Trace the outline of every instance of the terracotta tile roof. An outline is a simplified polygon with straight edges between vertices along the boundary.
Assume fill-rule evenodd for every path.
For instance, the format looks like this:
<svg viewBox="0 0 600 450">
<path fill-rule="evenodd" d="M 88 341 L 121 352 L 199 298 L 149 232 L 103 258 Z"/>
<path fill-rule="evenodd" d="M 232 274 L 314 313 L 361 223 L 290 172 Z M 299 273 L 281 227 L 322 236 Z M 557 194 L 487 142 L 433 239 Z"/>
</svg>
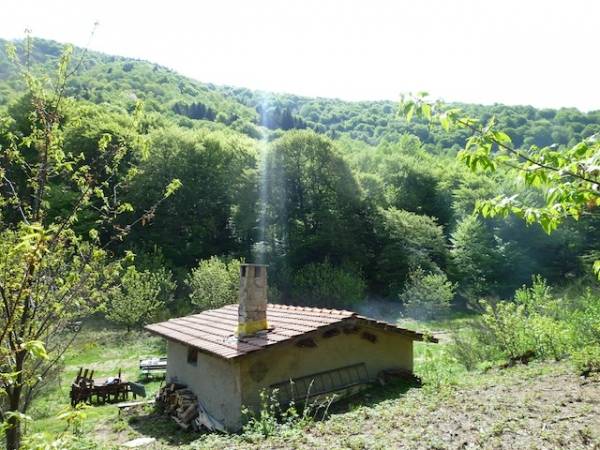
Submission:
<svg viewBox="0 0 600 450">
<path fill-rule="evenodd" d="M 344 323 L 350 325 L 359 322 L 370 326 L 405 335 L 415 340 L 423 340 L 422 334 L 387 323 L 367 318 L 350 311 L 273 304 L 269 304 L 267 310 L 267 319 L 270 327 L 268 331 L 260 332 L 255 335 L 242 338 L 238 338 L 234 333 L 238 320 L 238 304 L 231 304 L 218 309 L 210 310 L 197 314 L 148 325 L 144 328 L 151 332 L 171 340 L 179 342 L 227 359 L 241 356 L 275 344 L 301 337 L 316 331 L 321 331 L 333 325 Z"/>
</svg>

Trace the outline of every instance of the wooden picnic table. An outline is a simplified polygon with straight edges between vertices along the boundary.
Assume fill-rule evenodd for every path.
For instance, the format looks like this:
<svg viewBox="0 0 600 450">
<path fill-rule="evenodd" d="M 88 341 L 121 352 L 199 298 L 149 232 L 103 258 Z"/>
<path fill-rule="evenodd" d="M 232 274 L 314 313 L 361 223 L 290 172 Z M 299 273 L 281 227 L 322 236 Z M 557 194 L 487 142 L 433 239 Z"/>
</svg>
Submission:
<svg viewBox="0 0 600 450">
<path fill-rule="evenodd" d="M 149 379 L 150 375 L 156 373 L 160 372 L 164 374 L 166 373 L 167 365 L 167 357 L 156 357 L 152 358 L 140 359 L 139 364 L 139 368 L 143 375 L 144 374 L 147 380 Z"/>
<path fill-rule="evenodd" d="M 109 402 L 124 401 L 128 399 L 130 393 L 132 393 L 134 400 L 139 394 L 145 396 L 145 389 L 143 393 L 134 384 L 127 381 L 122 375 L 120 369 L 117 377 L 100 378 L 94 379 L 93 377 L 94 371 L 86 369 L 80 368 L 78 374 L 71 386 L 70 396 L 72 407 L 81 402 L 94 403 L 104 403 Z"/>
</svg>

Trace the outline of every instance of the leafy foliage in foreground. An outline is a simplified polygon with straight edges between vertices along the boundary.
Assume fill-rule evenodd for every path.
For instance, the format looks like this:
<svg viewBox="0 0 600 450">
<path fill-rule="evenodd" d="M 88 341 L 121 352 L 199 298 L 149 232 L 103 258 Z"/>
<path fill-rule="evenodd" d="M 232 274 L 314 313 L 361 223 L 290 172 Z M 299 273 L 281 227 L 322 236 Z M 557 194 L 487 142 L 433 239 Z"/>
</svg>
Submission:
<svg viewBox="0 0 600 450">
<path fill-rule="evenodd" d="M 297 430 L 299 431 L 309 425 L 313 420 L 311 413 L 311 405 L 307 405 L 303 408 L 297 407 L 295 402 L 283 407 L 279 402 L 278 397 L 278 392 L 276 389 L 271 391 L 263 390 L 260 393 L 260 405 L 257 413 L 244 408 L 242 412 L 246 420 L 243 430 L 243 439 L 251 441 L 257 441 L 278 434 L 285 434 Z"/>
<path fill-rule="evenodd" d="M 464 147 L 458 154 L 458 158 L 471 170 L 496 171 L 499 166 L 507 167 L 528 186 L 540 190 L 543 195 L 542 205 L 521 200 L 519 192 L 510 196 L 502 195 L 492 199 L 479 201 L 475 208 L 485 217 L 507 216 L 513 214 L 525 220 L 527 224 L 539 223 L 547 233 L 551 233 L 567 218 L 579 219 L 600 206 L 600 134 L 595 134 L 571 146 L 560 148 L 556 143 L 540 147 L 532 145 L 527 149 L 516 148 L 509 134 L 498 129 L 495 118 L 485 121 L 465 115 L 459 108 L 449 108 L 438 102 L 427 102 L 424 94 L 401 102 L 401 112 L 409 120 L 416 114 L 432 122 L 440 125 L 445 131 L 456 128 L 465 129 L 471 134 Z M 593 268 L 600 279 L 600 259 L 593 263 Z"/>
<path fill-rule="evenodd" d="M 32 41 L 27 39 L 25 49 L 25 64 L 18 58 L 16 48 L 10 45 L 7 50 L 26 89 L 23 98 L 13 106 L 16 110 L 15 117 L 0 113 L 0 247 L 2 251 L 0 255 L 0 361 L 2 384 L 0 391 L 0 412 L 7 448 L 16 449 L 21 447 L 22 424 L 37 393 L 60 367 L 61 358 L 77 335 L 77 322 L 96 311 L 105 299 L 105 293 L 117 284 L 121 260 L 112 257 L 106 248 L 116 239 L 122 239 L 132 225 L 148 216 L 144 214 L 137 220 L 116 230 L 102 244 L 101 233 L 114 224 L 118 216 L 133 208 L 118 195 L 122 186 L 135 177 L 137 172 L 131 162 L 132 147 L 123 139 L 104 132 L 99 135 L 92 152 L 80 151 L 76 153 L 65 149 L 64 143 L 69 135 L 65 130 L 65 123 L 78 121 L 68 115 L 76 110 L 66 92 L 69 77 L 72 48 L 68 47 L 60 54 L 55 78 L 38 77 L 28 63 L 32 50 Z M 178 183 L 173 179 L 164 195 L 153 207 L 172 194 Z M 86 222 L 82 231 L 74 226 L 81 217 Z"/>
</svg>

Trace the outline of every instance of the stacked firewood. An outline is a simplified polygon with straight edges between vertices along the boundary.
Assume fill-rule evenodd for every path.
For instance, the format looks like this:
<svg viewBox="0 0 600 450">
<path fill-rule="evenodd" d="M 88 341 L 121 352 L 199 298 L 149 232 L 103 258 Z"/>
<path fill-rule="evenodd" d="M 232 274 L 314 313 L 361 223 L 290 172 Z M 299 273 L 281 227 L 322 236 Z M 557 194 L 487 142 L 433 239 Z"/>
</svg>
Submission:
<svg viewBox="0 0 600 450">
<path fill-rule="evenodd" d="M 196 396 L 187 386 L 175 383 L 170 383 L 160 389 L 155 402 L 163 409 L 166 414 L 170 415 L 179 426 L 185 430 L 192 428 L 197 429 L 194 419 L 198 416 L 198 400 Z"/>
<path fill-rule="evenodd" d="M 187 430 L 199 431 L 202 428 L 212 431 L 225 431 L 224 425 L 209 414 L 202 403 L 197 397 L 186 385 L 175 383 L 169 383 L 160 389 L 156 397 L 156 405 L 172 418 L 182 429 Z"/>
</svg>

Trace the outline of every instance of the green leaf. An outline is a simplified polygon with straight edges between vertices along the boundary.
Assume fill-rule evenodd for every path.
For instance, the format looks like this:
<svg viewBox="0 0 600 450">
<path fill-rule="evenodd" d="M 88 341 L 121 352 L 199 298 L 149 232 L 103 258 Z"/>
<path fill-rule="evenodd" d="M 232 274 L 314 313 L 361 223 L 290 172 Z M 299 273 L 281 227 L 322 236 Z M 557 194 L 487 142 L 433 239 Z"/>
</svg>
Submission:
<svg viewBox="0 0 600 450">
<path fill-rule="evenodd" d="M 91 239 L 95 241 L 97 241 L 99 238 L 99 234 L 97 230 L 95 229 L 90 229 L 88 233 Z"/>
<path fill-rule="evenodd" d="M 450 129 L 450 120 L 447 114 L 445 113 L 444 113 L 439 116 L 439 120 L 440 124 L 445 131 L 448 132 Z"/>
<path fill-rule="evenodd" d="M 432 114 L 431 111 L 431 105 L 424 103 L 421 107 L 421 112 L 422 116 L 426 118 L 429 121 L 431 121 Z"/>
<path fill-rule="evenodd" d="M 129 203 L 125 202 L 125 203 L 120 204 L 117 210 L 118 213 L 131 212 L 135 211 L 134 210 L 133 206 Z"/>
<path fill-rule="evenodd" d="M 17 56 L 16 47 L 12 42 L 8 42 L 5 47 L 6 52 L 8 59 L 12 61 L 12 62 L 16 62 L 17 60 Z"/>
<path fill-rule="evenodd" d="M 600 281 L 600 260 L 595 260 L 593 264 L 593 270 L 594 272 L 597 276 Z"/>
<path fill-rule="evenodd" d="M 168 198 L 170 196 L 179 189 L 182 185 L 181 181 L 178 179 L 173 179 L 166 188 L 165 191 L 164 198 Z"/>
<path fill-rule="evenodd" d="M 407 122 L 411 122 L 413 116 L 415 112 L 416 108 L 414 104 L 410 104 L 406 113 L 406 118 Z"/>
<path fill-rule="evenodd" d="M 38 340 L 33 340 L 24 343 L 20 346 L 25 350 L 28 351 L 34 358 L 47 360 L 48 356 L 43 342 Z"/>
<path fill-rule="evenodd" d="M 126 250 L 125 253 L 124 258 L 127 262 L 131 262 L 134 261 L 136 254 L 129 250 Z"/>
<path fill-rule="evenodd" d="M 499 143 L 506 145 L 511 145 L 512 141 L 509 135 L 501 131 L 493 131 L 492 133 L 492 137 Z"/>
<path fill-rule="evenodd" d="M 112 140 L 112 136 L 108 133 L 104 133 L 98 142 L 98 146 L 99 150 L 104 151 L 107 149 L 108 145 L 111 141 Z"/>
</svg>

